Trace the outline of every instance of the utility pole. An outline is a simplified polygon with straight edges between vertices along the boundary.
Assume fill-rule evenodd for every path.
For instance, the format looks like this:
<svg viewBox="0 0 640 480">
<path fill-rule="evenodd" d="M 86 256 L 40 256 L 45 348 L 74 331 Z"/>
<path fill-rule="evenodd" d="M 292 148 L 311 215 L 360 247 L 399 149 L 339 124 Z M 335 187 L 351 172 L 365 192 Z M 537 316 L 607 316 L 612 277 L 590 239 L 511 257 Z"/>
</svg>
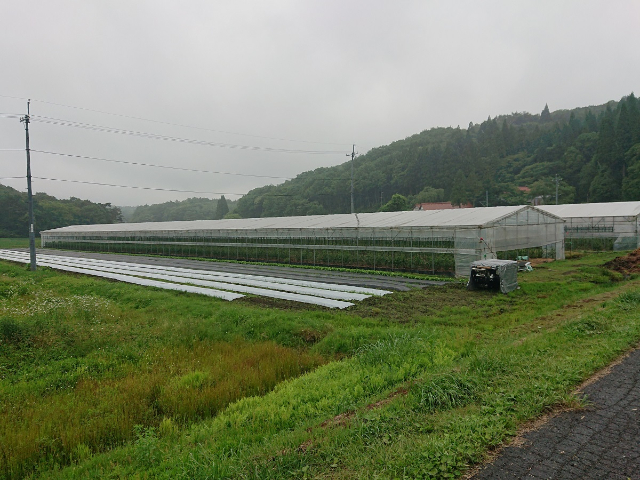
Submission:
<svg viewBox="0 0 640 480">
<path fill-rule="evenodd" d="M 347 154 L 347 156 L 351 156 L 351 213 L 353 214 L 355 213 L 354 206 L 354 161 L 356 153 L 355 152 L 355 144 L 353 144 L 352 151 L 351 155 Z"/>
<path fill-rule="evenodd" d="M 558 205 L 559 187 L 559 182 L 563 179 L 556 174 L 555 177 L 556 190 L 555 197 L 555 204 Z"/>
<path fill-rule="evenodd" d="M 486 190 L 486 199 L 485 206 L 488 207 L 489 207 L 489 201 L 488 190 Z"/>
<path fill-rule="evenodd" d="M 36 260 L 35 239 L 34 224 L 33 201 L 31 179 L 30 150 L 29 141 L 30 106 L 30 100 L 28 100 L 27 107 L 27 115 L 21 117 L 20 122 L 25 123 L 26 141 L 27 175 L 28 200 L 29 220 L 29 230 L 30 265 L 31 271 L 36 271 Z"/>
</svg>

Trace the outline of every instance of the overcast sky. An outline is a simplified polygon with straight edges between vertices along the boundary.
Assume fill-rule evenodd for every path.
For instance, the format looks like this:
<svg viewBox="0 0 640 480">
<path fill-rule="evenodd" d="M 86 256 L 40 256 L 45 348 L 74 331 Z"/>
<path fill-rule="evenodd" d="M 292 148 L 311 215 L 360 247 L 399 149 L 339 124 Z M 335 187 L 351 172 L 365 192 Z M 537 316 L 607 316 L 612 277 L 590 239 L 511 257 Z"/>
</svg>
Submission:
<svg viewBox="0 0 640 480">
<path fill-rule="evenodd" d="M 637 0 L 595 1 L 440 1 L 312 0 L 196 1 L 0 0 L 0 113 L 26 113 L 26 98 L 32 98 L 31 149 L 65 154 L 239 174 L 288 177 L 316 168 L 344 163 L 353 142 L 360 153 L 433 127 L 467 125 L 496 115 L 520 111 L 539 113 L 547 102 L 552 110 L 599 104 L 640 90 L 640 4 Z M 118 188 L 34 179 L 34 190 L 65 198 L 72 196 L 120 205 L 141 205 L 196 196 L 237 198 L 252 188 L 282 180 L 248 176 L 184 172 L 32 152 L 33 176 L 40 177 L 215 193 L 200 194 Z M 225 146 L 197 145 L 45 123 L 37 116 L 200 141 Z M 0 183 L 26 191 L 24 150 L 0 152 L 0 177 L 23 176 Z M 16 118 L 0 118 L 0 149 L 24 149 L 24 128 Z M 338 153 L 294 153 L 302 150 Z M 135 120 L 126 116 L 146 118 L 157 122 Z M 260 148 L 238 150 L 231 145 Z"/>
</svg>

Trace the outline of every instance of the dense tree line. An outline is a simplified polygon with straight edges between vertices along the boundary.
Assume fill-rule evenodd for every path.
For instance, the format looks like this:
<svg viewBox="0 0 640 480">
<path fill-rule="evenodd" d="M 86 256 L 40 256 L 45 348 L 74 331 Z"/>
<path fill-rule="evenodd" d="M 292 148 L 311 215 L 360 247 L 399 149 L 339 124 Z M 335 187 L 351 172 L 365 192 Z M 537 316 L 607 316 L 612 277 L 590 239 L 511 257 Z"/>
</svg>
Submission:
<svg viewBox="0 0 640 480">
<path fill-rule="evenodd" d="M 36 193 L 34 197 L 34 208 L 35 230 L 38 235 L 40 231 L 72 225 L 116 223 L 122 221 L 120 209 L 113 206 L 109 203 L 101 204 L 73 197 L 67 200 L 60 200 L 44 193 Z M 29 230 L 28 205 L 27 194 L 0 184 L 0 237 L 27 237 Z"/>
<path fill-rule="evenodd" d="M 235 207 L 236 202 L 225 199 L 224 195 L 219 199 L 197 198 L 192 198 L 182 201 L 172 201 L 159 204 L 147 205 L 137 207 L 130 219 L 131 222 L 151 222 L 170 221 L 193 220 L 204 220 L 221 219 L 228 215 Z"/>
<path fill-rule="evenodd" d="M 478 207 L 485 204 L 488 193 L 489 205 L 514 205 L 526 203 L 534 196 L 542 196 L 547 203 L 554 203 L 557 180 L 559 203 L 640 200 L 640 107 L 638 99 L 632 93 L 618 102 L 612 101 L 604 105 L 551 112 L 546 104 L 541 114 L 519 113 L 490 118 L 480 124 L 470 124 L 468 128 L 435 128 L 370 151 L 355 160 L 355 207 L 358 212 L 407 208 L 418 202 L 447 200 L 454 204 L 470 202 Z M 342 213 L 350 212 L 350 162 L 338 166 L 306 172 L 280 185 L 255 188 L 238 201 L 236 212 L 243 217 L 258 217 Z"/>
</svg>

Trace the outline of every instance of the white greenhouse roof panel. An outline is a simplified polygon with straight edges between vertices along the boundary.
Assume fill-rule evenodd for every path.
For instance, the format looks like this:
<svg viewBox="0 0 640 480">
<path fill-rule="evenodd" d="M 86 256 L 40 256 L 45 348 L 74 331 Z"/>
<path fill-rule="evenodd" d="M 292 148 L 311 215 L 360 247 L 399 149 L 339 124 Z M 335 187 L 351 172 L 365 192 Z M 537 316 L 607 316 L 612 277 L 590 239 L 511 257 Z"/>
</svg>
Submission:
<svg viewBox="0 0 640 480">
<path fill-rule="evenodd" d="M 319 215 L 287 217 L 185 221 L 106 224 L 69 226 L 41 232 L 46 234 L 77 233 L 155 232 L 164 231 L 168 232 L 222 230 L 260 230 L 315 229 L 398 228 L 443 227 L 447 228 L 464 227 L 477 227 L 488 226 L 505 218 L 529 210 L 536 211 L 546 216 L 555 218 L 556 214 L 539 210 L 535 207 L 527 206 L 500 206 L 468 209 L 384 212 L 353 214 Z"/>
<path fill-rule="evenodd" d="M 575 204 L 551 205 L 546 205 L 538 206 L 538 208 L 544 211 L 563 218 L 600 217 L 635 217 L 640 215 L 640 202 L 636 201 L 632 202 L 617 202 L 597 203 Z"/>
</svg>

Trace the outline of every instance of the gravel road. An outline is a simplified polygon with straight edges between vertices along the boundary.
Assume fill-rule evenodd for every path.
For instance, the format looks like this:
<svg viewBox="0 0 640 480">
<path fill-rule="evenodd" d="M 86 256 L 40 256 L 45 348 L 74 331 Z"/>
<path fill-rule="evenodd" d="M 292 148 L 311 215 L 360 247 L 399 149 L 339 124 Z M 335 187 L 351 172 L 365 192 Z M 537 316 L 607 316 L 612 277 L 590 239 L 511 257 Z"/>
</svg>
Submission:
<svg viewBox="0 0 640 480">
<path fill-rule="evenodd" d="M 591 405 L 585 410 L 572 411 L 561 413 L 537 430 L 525 434 L 522 446 L 507 446 L 493 463 L 487 466 L 472 478 L 476 480 L 487 479 L 605 479 L 640 480 L 640 349 L 636 349 L 619 364 L 613 367 L 608 374 L 581 390 Z"/>
</svg>

